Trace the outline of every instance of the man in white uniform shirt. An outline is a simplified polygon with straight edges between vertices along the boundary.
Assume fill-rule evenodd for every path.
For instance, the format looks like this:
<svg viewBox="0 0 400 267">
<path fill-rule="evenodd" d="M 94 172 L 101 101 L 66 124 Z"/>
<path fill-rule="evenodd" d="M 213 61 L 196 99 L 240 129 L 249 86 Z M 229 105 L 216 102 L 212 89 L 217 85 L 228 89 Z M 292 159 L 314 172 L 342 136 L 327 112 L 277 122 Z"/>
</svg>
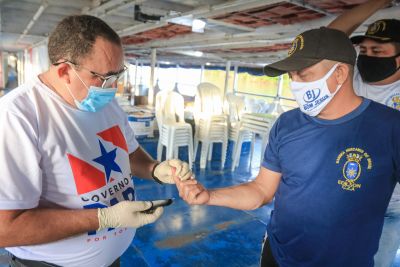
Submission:
<svg viewBox="0 0 400 267">
<path fill-rule="evenodd" d="M 48 48 L 51 67 L 33 80 L 21 86 L 0 99 L 0 160 L 2 164 L 0 170 L 0 247 L 5 247 L 11 254 L 10 266 L 119 266 L 119 258 L 132 242 L 136 228 L 155 221 L 161 216 L 163 210 L 160 206 L 152 213 L 142 212 L 152 207 L 151 201 L 135 201 L 135 190 L 131 175 L 155 180 L 160 183 L 174 183 L 172 175 L 185 179 L 191 176 L 188 164 L 178 160 L 171 160 L 157 163 L 138 144 L 126 116 L 115 100 L 116 83 L 125 71 L 121 41 L 117 34 L 104 21 L 92 16 L 82 15 L 68 17 L 61 21 L 49 38 Z"/>
<path fill-rule="evenodd" d="M 352 42 L 359 47 L 359 53 L 353 79 L 354 90 L 357 94 L 386 105 L 400 111 L 400 20 L 394 19 L 383 19 L 373 22 L 368 28 L 365 35 L 355 36 L 351 38 Z M 376 267 L 390 267 L 394 260 L 398 249 L 400 245 L 400 187 L 398 184 L 394 191 L 385 215 L 385 219 L 378 251 L 375 255 L 374 260 Z M 343 31 L 349 35 L 365 20 L 377 10 L 386 6 L 393 1 L 385 0 L 370 0 L 363 4 L 352 9 L 335 19 L 328 27 L 338 29 Z"/>
</svg>

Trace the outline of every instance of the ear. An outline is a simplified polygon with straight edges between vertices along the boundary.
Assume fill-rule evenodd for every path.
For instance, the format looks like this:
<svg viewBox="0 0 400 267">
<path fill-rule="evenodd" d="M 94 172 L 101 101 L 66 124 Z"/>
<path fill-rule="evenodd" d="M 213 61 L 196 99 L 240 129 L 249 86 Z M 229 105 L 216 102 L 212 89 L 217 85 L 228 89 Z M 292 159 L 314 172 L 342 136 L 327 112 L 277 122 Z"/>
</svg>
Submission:
<svg viewBox="0 0 400 267">
<path fill-rule="evenodd" d="M 70 84 L 70 77 L 69 73 L 70 68 L 71 68 L 69 64 L 65 63 L 62 63 L 54 67 L 56 67 L 56 72 L 57 76 L 59 79 L 64 81 L 65 83 Z"/>
<path fill-rule="evenodd" d="M 341 63 L 341 64 L 338 65 L 335 72 L 335 77 L 338 84 L 342 84 L 349 78 L 350 70 L 349 66 L 346 64 Z"/>
</svg>

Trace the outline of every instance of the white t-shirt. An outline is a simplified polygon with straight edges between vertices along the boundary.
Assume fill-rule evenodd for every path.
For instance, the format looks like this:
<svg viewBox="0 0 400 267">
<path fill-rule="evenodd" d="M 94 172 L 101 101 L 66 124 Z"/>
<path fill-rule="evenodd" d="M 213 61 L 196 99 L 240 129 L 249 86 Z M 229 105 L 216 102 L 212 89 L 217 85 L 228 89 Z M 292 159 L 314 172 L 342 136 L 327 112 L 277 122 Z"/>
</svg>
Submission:
<svg viewBox="0 0 400 267">
<path fill-rule="evenodd" d="M 37 78 L 30 83 L 21 86 L 0 99 L 0 176 L 0 210 L 29 209 L 37 207 L 54 207 L 59 206 L 70 209 L 95 208 L 109 206 L 124 200 L 135 200 L 134 185 L 131 178 L 129 155 L 139 147 L 125 114 L 115 100 L 98 112 L 84 112 L 70 106 Z M 135 234 L 135 229 L 127 228 L 117 228 L 83 234 L 55 242 L 38 245 L 5 248 L 19 258 L 44 261 L 63 266 L 108 266 L 128 248 Z"/>
<path fill-rule="evenodd" d="M 390 84 L 386 85 L 371 85 L 363 81 L 359 72 L 356 67 L 353 79 L 353 84 L 356 94 L 393 108 L 400 111 L 400 80 Z M 400 185 L 397 184 L 393 193 L 391 200 L 391 204 L 394 202 L 399 202 L 396 204 L 400 204 Z"/>
<path fill-rule="evenodd" d="M 386 85 L 371 85 L 363 81 L 359 72 L 356 67 L 353 79 L 354 88 L 357 95 L 367 98 L 395 109 L 400 110 L 400 80 L 390 84 Z"/>
</svg>

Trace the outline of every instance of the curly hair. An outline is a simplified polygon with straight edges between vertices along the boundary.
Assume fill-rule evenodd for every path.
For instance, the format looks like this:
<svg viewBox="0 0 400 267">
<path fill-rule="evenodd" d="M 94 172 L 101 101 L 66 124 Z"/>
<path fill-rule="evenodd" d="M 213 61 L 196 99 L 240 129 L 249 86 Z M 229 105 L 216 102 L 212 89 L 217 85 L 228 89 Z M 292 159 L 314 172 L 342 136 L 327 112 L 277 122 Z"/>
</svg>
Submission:
<svg viewBox="0 0 400 267">
<path fill-rule="evenodd" d="M 88 15 L 77 15 L 73 16 L 69 16 L 63 19 L 56 27 L 49 37 L 48 46 L 48 53 L 51 64 L 57 63 L 60 59 L 67 59 L 78 64 L 78 61 L 91 53 L 95 41 L 97 37 L 101 37 L 117 45 L 122 46 L 120 38 L 114 30 L 102 20 L 96 17 Z"/>
</svg>

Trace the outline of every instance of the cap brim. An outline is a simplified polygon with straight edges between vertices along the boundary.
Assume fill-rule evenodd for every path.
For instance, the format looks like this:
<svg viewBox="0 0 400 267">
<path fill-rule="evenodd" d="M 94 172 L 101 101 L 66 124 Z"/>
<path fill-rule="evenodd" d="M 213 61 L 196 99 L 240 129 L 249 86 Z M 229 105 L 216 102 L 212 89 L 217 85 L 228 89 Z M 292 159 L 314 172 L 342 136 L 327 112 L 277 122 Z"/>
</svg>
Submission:
<svg viewBox="0 0 400 267">
<path fill-rule="evenodd" d="M 274 77 L 281 75 L 290 71 L 298 71 L 316 64 L 321 61 L 321 59 L 301 58 L 292 57 L 288 57 L 288 58 L 282 60 L 271 64 L 264 67 L 264 72 L 267 76 Z"/>
<path fill-rule="evenodd" d="M 360 36 L 355 36 L 350 38 L 351 42 L 354 44 L 359 44 L 366 38 L 375 40 L 379 42 L 389 42 L 394 41 L 390 38 L 381 37 L 366 35 L 358 35 Z"/>
</svg>

